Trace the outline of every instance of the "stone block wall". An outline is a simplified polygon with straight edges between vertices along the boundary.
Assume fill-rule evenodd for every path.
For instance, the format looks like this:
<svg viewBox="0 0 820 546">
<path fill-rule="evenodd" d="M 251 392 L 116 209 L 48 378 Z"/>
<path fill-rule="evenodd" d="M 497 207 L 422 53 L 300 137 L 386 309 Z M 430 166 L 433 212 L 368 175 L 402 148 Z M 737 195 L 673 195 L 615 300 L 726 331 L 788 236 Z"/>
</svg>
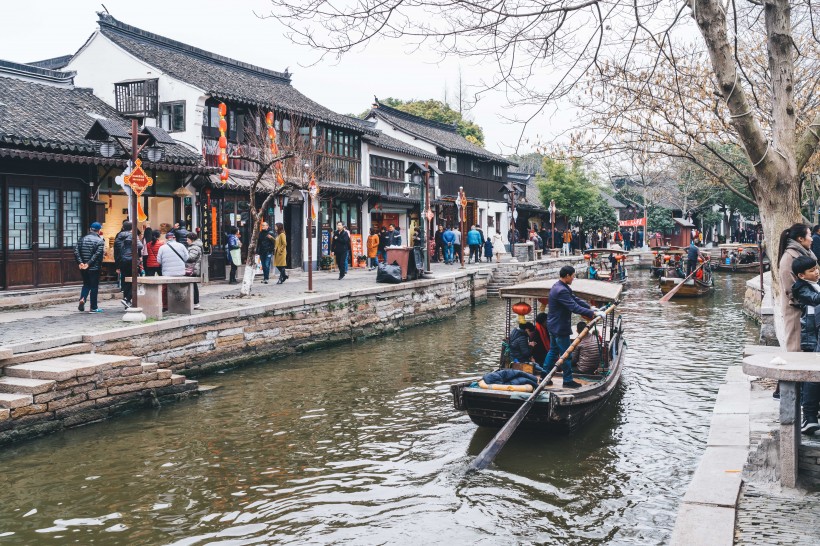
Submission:
<svg viewBox="0 0 820 546">
<path fill-rule="evenodd" d="M 160 322 L 83 336 L 84 341 L 92 344 L 95 352 L 139 357 L 149 361 L 161 362 L 163 366 L 188 376 L 229 367 L 238 363 L 280 357 L 342 342 L 391 333 L 420 323 L 443 319 L 478 301 L 486 301 L 486 290 L 491 270 L 473 270 L 453 277 L 417 281 L 412 284 L 383 285 L 342 294 L 308 296 L 288 301 L 264 304 L 246 308 L 211 312 L 166 320 Z"/>
</svg>

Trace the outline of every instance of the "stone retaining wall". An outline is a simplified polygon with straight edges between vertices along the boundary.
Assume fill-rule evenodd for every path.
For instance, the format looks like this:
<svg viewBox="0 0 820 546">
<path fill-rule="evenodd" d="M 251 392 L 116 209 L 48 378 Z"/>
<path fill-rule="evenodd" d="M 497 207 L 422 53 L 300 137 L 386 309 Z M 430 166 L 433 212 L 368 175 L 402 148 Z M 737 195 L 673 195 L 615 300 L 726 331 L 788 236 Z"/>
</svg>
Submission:
<svg viewBox="0 0 820 546">
<path fill-rule="evenodd" d="M 163 366 L 191 376 L 233 366 L 240 363 L 281 357 L 321 347 L 390 333 L 418 324 L 450 317 L 461 309 L 487 300 L 487 288 L 494 268 L 483 268 L 460 272 L 441 278 L 427 279 L 396 285 L 380 285 L 339 294 L 305 296 L 285 301 L 232 310 L 209 312 L 187 317 L 179 317 L 159 322 L 83 336 L 82 341 L 92 344 L 96 352 L 140 357 L 148 361 L 161 362 Z M 520 273 L 519 281 L 553 277 L 564 264 L 577 265 L 583 258 L 571 257 L 563 260 L 545 260 L 515 264 Z"/>
</svg>

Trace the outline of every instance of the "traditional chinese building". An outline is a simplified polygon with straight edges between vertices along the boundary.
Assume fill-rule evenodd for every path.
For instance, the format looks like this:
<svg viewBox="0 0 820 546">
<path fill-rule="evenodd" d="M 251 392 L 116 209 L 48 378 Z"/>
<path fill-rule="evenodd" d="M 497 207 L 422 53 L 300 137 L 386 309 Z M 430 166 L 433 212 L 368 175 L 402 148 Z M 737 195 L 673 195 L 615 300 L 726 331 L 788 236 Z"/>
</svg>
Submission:
<svg viewBox="0 0 820 546">
<path fill-rule="evenodd" d="M 454 200 L 461 186 L 467 195 L 467 226 L 474 224 L 481 226 L 486 235 L 499 230 L 505 239 L 510 223 L 509 199 L 502 193 L 502 187 L 507 181 L 507 169 L 513 162 L 472 143 L 457 133 L 455 126 L 432 121 L 406 113 L 381 103 L 376 100 L 367 116 L 384 135 L 406 143 L 442 158 L 437 162 L 442 174 L 438 182 L 440 197 L 436 202 L 436 222 L 455 226 L 458 222 Z"/>
<path fill-rule="evenodd" d="M 114 179 L 123 172 L 130 157 L 130 121 L 87 89 L 74 86 L 74 73 L 0 60 L 0 289 L 51 287 L 82 282 L 72 253 L 77 240 L 86 233 L 92 220 L 104 223 L 103 235 L 110 245 L 128 214 L 127 198 Z M 165 131 L 157 129 L 153 134 L 162 150 L 162 158 L 153 162 L 141 155 L 145 168 L 156 180 L 143 199 L 142 208 L 157 214 L 163 207 L 178 208 L 184 204 L 175 191 L 198 180 L 204 181 L 212 170 L 204 166 L 200 155 L 185 145 L 174 142 Z M 89 131 L 95 126 L 122 137 L 125 146 L 111 142 L 105 156 L 101 153 L 99 141 L 89 138 Z M 110 251 L 106 253 L 105 264 L 113 273 L 113 257 Z"/>
<path fill-rule="evenodd" d="M 228 165 L 231 178 L 224 184 L 216 174 L 204 181 L 179 188 L 192 194 L 190 210 L 180 204 L 170 215 L 188 220 L 192 226 L 209 232 L 213 248 L 209 261 L 211 278 L 224 278 L 225 263 L 224 234 L 229 226 L 238 226 L 245 240 L 251 232 L 248 190 L 257 167 L 239 157 L 253 154 L 259 143 L 250 140 L 248 135 L 259 134 L 260 119 L 267 111 L 274 112 L 276 129 L 283 148 L 299 139 L 304 145 L 299 157 L 285 162 L 286 177 L 300 184 L 309 171 L 315 173 L 319 184 L 322 223 L 338 218 L 355 234 L 362 230 L 362 204 L 378 192 L 363 185 L 362 136 L 375 132 L 310 100 L 291 85 L 291 74 L 267 69 L 212 53 L 121 22 L 107 14 L 99 14 L 99 28 L 70 60 L 66 68 L 76 71 L 78 83 L 93 88 L 95 93 L 123 114 L 149 107 L 144 123 L 164 128 L 174 139 L 187 144 L 201 153 L 207 166 L 218 166 L 219 104 L 226 103 Z M 304 267 L 307 256 L 305 192 L 289 195 L 289 201 L 277 200 L 264 213 L 268 222 L 284 222 L 288 240 L 289 267 Z M 262 193 L 271 189 L 271 185 L 263 185 Z M 257 207 L 265 196 L 257 195 Z"/>
</svg>

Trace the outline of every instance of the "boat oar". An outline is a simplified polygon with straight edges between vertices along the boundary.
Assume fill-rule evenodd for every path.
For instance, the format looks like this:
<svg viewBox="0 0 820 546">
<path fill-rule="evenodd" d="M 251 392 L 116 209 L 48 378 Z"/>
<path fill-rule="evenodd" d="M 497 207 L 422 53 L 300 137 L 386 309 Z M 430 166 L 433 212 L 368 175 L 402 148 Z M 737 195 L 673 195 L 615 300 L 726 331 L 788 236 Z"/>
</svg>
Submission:
<svg viewBox="0 0 820 546">
<path fill-rule="evenodd" d="M 683 286 L 685 282 L 693 277 L 706 263 L 706 260 L 694 270 L 688 276 L 684 278 L 682 282 L 678 284 L 674 287 L 658 301 L 661 303 L 665 303 L 669 301 Z"/>
<path fill-rule="evenodd" d="M 468 471 L 484 469 L 489 466 L 499 452 L 506 444 L 516 429 L 527 415 L 539 394 L 543 391 L 561 364 L 568 358 L 594 325 L 604 317 L 598 316 L 587 324 L 586 328 L 581 332 L 570 346 L 556 362 L 552 369 L 523 404 L 498 432 L 493 439 L 470 464 Z M 615 304 L 611 303 L 600 310 L 606 315 L 615 308 Z"/>
</svg>

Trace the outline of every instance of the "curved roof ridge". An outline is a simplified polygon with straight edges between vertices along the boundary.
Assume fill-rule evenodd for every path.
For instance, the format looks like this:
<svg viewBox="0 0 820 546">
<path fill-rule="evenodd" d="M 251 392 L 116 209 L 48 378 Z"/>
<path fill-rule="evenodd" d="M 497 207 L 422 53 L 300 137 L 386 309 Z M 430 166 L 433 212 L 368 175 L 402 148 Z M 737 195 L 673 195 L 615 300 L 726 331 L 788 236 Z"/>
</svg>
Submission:
<svg viewBox="0 0 820 546">
<path fill-rule="evenodd" d="M 385 105 L 377 100 L 376 103 L 378 107 L 372 110 L 376 112 L 380 110 L 386 111 L 389 113 L 413 122 L 429 126 L 434 128 L 451 132 L 457 133 L 457 128 L 455 124 L 450 124 L 439 122 L 414 115 L 392 107 Z"/>
<path fill-rule="evenodd" d="M 198 57 L 204 60 L 236 68 L 285 83 L 291 84 L 291 76 L 289 72 L 280 72 L 264 68 L 204 50 L 124 23 L 106 13 L 98 12 L 100 29 L 104 32 L 108 30 L 139 39 L 148 41 Z"/>
</svg>

